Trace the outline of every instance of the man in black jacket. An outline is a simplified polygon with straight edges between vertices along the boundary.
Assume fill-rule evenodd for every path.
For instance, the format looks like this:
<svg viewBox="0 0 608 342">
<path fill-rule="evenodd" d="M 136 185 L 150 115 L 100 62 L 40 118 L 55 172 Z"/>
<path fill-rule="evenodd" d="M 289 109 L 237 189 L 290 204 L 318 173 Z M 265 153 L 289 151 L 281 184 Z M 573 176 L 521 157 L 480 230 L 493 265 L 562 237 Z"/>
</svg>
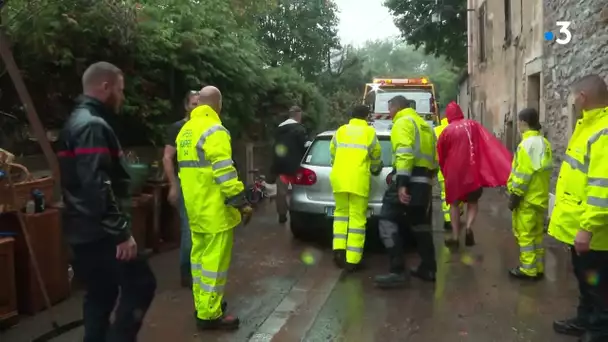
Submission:
<svg viewBox="0 0 608 342">
<path fill-rule="evenodd" d="M 119 112 L 123 99 L 124 78 L 120 69 L 108 62 L 99 62 L 89 66 L 82 76 L 83 92 L 60 134 L 58 155 L 60 163 L 62 192 L 65 209 L 63 215 L 63 226 L 65 238 L 73 250 L 75 275 L 84 283 L 86 290 L 83 306 L 85 342 L 111 341 L 120 342 L 135 342 L 144 317 L 153 299 L 156 286 L 156 280 L 146 261 L 137 252 L 137 246 L 130 232 L 130 216 L 124 211 L 130 208 L 132 199 L 129 193 L 130 178 L 118 139 L 103 117 Z M 120 291 L 120 301 L 116 309 L 114 325 L 109 326 L 109 320 Z"/>
<path fill-rule="evenodd" d="M 308 140 L 306 129 L 301 123 L 302 119 L 302 110 L 296 106 L 292 106 L 289 111 L 289 118 L 280 124 L 275 132 L 274 157 L 271 172 L 274 177 L 286 176 L 290 178 L 295 176 L 300 166 L 301 161 L 310 143 Z M 276 182 L 277 186 L 276 206 L 279 217 L 279 223 L 285 223 L 287 220 L 287 209 L 288 211 L 287 199 L 288 185 L 279 178 Z"/>
</svg>

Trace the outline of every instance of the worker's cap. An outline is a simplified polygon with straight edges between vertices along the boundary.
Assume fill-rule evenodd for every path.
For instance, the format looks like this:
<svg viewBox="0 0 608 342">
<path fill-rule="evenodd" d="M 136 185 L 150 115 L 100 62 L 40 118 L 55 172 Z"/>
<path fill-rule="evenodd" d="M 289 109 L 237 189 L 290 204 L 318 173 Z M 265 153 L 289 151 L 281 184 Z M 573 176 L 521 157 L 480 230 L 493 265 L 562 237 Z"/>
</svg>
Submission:
<svg viewBox="0 0 608 342">
<path fill-rule="evenodd" d="M 360 118 L 364 118 L 368 117 L 371 112 L 370 108 L 368 106 L 364 105 L 359 105 L 355 107 L 354 107 L 351 114 L 353 116 L 351 117 Z"/>
<path fill-rule="evenodd" d="M 539 114 L 537 110 L 533 108 L 526 108 L 519 112 L 518 117 L 519 120 L 524 122 L 527 123 L 530 128 L 536 130 L 540 130 L 542 126 L 541 125 L 539 119 Z"/>
</svg>

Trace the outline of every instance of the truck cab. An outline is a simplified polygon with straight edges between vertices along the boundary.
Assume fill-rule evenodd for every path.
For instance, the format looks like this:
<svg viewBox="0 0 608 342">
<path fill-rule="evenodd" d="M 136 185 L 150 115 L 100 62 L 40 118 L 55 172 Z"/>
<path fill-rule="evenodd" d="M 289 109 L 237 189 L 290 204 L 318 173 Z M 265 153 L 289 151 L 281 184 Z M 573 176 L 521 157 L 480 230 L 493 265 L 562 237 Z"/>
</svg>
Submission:
<svg viewBox="0 0 608 342">
<path fill-rule="evenodd" d="M 363 103 L 369 106 L 372 112 L 371 118 L 376 125 L 385 123 L 388 125 L 391 119 L 390 118 L 388 107 L 388 101 L 394 97 L 400 95 L 411 101 L 411 106 L 420 115 L 433 127 L 440 125 L 440 119 L 434 85 L 424 76 L 419 78 L 374 78 L 371 83 L 366 84 L 363 97 Z"/>
</svg>

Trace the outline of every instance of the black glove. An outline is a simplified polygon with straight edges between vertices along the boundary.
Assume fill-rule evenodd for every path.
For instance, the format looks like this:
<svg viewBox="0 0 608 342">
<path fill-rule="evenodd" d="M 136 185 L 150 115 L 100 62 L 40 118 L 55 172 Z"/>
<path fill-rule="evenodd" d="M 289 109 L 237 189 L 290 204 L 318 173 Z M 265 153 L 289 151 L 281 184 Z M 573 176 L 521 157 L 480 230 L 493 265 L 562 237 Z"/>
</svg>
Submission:
<svg viewBox="0 0 608 342">
<path fill-rule="evenodd" d="M 249 206 L 250 204 L 245 195 L 244 191 L 233 197 L 225 199 L 225 204 L 240 209 L 244 207 Z"/>
<path fill-rule="evenodd" d="M 377 168 L 373 168 L 370 170 L 372 175 L 375 176 L 377 176 L 381 174 L 383 167 L 384 167 L 382 161 L 381 163 Z"/>
<path fill-rule="evenodd" d="M 513 211 L 514 210 L 518 207 L 522 199 L 522 197 L 512 194 L 511 194 L 509 198 L 509 202 L 508 206 L 509 210 Z"/>
</svg>

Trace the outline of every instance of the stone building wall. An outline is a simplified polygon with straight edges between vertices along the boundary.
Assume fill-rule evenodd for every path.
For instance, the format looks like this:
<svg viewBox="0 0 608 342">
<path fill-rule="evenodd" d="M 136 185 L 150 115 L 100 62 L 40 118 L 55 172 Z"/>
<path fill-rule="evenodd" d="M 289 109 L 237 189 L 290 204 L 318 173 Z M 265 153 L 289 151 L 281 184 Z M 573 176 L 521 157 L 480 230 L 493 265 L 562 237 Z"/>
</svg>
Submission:
<svg viewBox="0 0 608 342">
<path fill-rule="evenodd" d="M 469 104 L 473 117 L 499 137 L 511 150 L 516 146 L 518 137 L 512 120 L 518 111 L 529 106 L 537 107 L 543 117 L 544 107 L 542 99 L 542 78 L 540 74 L 542 70 L 543 34 L 543 11 L 542 0 L 511 1 L 499 0 L 472 0 L 475 11 L 470 25 L 471 42 L 473 47 L 471 64 L 472 70 L 469 76 L 470 95 Z M 531 88 L 539 89 L 531 97 Z M 485 58 L 481 58 L 481 50 L 485 51 Z M 532 88 L 528 83 L 534 83 Z"/>
<path fill-rule="evenodd" d="M 568 21 L 572 22 L 570 29 L 572 36 L 571 42 L 565 45 L 560 45 L 554 42 L 545 44 L 543 53 L 545 64 L 543 75 L 545 91 L 545 104 L 547 136 L 553 145 L 555 165 L 554 175 L 557 174 L 568 140 L 573 130 L 578 114 L 574 112 L 569 94 L 569 86 L 577 79 L 585 75 L 593 73 L 602 75 L 608 82 L 608 0 L 544 0 L 545 30 L 557 33 L 556 21 Z"/>
</svg>

